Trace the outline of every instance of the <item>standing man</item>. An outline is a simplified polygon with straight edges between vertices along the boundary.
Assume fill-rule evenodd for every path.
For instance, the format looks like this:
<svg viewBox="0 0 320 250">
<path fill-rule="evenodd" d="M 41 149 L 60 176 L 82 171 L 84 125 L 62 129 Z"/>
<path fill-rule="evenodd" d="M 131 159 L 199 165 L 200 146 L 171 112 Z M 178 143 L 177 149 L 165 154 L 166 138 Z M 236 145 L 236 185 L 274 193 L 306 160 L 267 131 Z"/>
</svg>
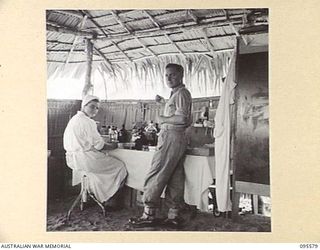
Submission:
<svg viewBox="0 0 320 250">
<path fill-rule="evenodd" d="M 156 96 L 156 102 L 164 105 L 164 110 L 163 115 L 160 115 L 158 120 L 161 125 L 161 129 L 158 140 L 157 148 L 154 154 L 151 167 L 145 179 L 143 200 L 144 204 L 144 211 L 141 217 L 129 219 L 130 224 L 136 226 L 152 226 L 156 225 L 156 210 L 159 205 L 161 195 L 165 187 L 165 199 L 166 203 L 169 208 L 168 216 L 164 224 L 178 227 L 181 223 L 179 216 L 179 211 L 184 203 L 184 189 L 185 179 L 183 162 L 187 145 L 187 140 L 185 132 L 186 128 L 191 125 L 191 112 L 192 100 L 190 92 L 186 89 L 183 81 L 184 70 L 182 66 L 177 64 L 168 64 L 165 69 L 165 76 L 168 87 L 172 89 L 171 95 L 167 103 L 162 96 Z"/>
</svg>

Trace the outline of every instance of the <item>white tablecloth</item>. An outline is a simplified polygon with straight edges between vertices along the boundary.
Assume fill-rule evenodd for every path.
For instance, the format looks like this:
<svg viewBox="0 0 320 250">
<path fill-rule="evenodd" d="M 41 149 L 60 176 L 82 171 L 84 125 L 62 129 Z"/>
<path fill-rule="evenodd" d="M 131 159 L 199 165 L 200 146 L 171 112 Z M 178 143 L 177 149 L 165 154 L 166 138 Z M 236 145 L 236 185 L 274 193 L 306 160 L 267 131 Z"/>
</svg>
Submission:
<svg viewBox="0 0 320 250">
<path fill-rule="evenodd" d="M 186 204 L 198 206 L 196 207 L 203 211 L 208 211 L 208 188 L 212 183 L 215 177 L 214 156 L 201 156 L 187 155 L 184 164 L 186 177 L 185 184 L 185 192 L 184 196 Z M 130 187 L 138 190 L 143 191 L 143 185 L 145 177 L 151 165 L 151 163 L 154 152 L 148 151 L 141 151 L 122 149 L 118 149 L 107 152 L 112 156 L 116 157 L 125 163 L 128 171 L 128 176 L 126 184 Z"/>
</svg>

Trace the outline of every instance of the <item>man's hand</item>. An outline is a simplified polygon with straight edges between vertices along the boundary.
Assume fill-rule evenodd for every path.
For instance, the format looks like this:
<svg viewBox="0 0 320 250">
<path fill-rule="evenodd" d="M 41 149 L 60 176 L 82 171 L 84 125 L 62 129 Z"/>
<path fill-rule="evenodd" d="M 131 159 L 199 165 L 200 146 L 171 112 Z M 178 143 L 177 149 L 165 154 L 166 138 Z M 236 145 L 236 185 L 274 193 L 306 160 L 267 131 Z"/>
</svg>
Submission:
<svg viewBox="0 0 320 250">
<path fill-rule="evenodd" d="M 155 100 L 156 102 L 161 104 L 165 104 L 165 100 L 162 96 L 158 95 L 156 95 Z"/>
</svg>

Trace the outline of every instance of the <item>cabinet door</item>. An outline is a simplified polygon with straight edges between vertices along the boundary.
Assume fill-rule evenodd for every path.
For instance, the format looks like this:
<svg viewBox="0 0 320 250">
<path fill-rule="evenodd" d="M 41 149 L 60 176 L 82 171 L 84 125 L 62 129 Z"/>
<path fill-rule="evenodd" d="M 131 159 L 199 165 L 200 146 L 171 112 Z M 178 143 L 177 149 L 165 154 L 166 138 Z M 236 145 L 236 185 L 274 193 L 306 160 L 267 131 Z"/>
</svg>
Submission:
<svg viewBox="0 0 320 250">
<path fill-rule="evenodd" d="M 252 183 L 265 184 L 269 185 L 270 181 L 269 166 L 269 102 L 268 79 L 268 52 L 251 53 L 243 54 L 240 51 L 237 58 L 237 99 L 235 146 L 235 181 L 239 181 Z"/>
</svg>

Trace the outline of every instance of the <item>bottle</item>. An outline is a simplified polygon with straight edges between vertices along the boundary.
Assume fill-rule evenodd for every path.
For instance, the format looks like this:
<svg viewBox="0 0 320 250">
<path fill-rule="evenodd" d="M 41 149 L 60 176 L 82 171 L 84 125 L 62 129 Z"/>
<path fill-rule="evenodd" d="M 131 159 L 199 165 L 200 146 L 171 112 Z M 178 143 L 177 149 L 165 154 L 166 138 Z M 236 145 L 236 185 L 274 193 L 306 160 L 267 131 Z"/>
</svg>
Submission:
<svg viewBox="0 0 320 250">
<path fill-rule="evenodd" d="M 110 127 L 109 131 L 110 141 L 113 142 L 114 140 L 114 133 L 112 127 Z"/>
<path fill-rule="evenodd" d="M 107 128 L 104 124 L 101 128 L 100 133 L 102 135 L 107 135 Z"/>
<path fill-rule="evenodd" d="M 118 138 L 119 142 L 123 143 L 127 142 L 127 132 L 125 128 L 125 126 L 123 123 L 122 127 L 118 132 Z"/>
<path fill-rule="evenodd" d="M 117 142 L 118 140 L 118 134 L 117 127 L 114 127 L 114 131 L 113 129 L 114 133 L 113 131 L 114 135 L 114 141 Z"/>
</svg>

